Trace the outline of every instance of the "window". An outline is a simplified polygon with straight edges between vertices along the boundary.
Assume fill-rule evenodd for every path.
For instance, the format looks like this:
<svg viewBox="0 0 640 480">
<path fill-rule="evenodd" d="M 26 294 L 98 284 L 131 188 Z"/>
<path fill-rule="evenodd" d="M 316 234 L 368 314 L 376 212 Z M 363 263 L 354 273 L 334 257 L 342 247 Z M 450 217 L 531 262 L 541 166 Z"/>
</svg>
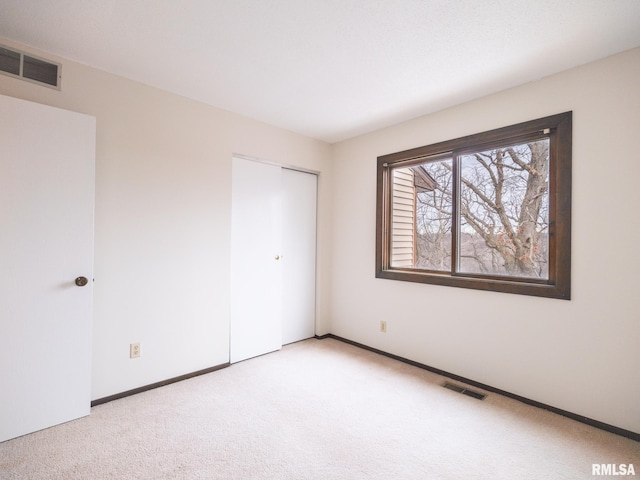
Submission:
<svg viewBox="0 0 640 480">
<path fill-rule="evenodd" d="M 572 112 L 556 115 L 436 144 L 378 157 L 377 172 L 377 220 L 376 277 L 382 278 L 564 299 L 570 299 L 571 184 Z"/>
</svg>

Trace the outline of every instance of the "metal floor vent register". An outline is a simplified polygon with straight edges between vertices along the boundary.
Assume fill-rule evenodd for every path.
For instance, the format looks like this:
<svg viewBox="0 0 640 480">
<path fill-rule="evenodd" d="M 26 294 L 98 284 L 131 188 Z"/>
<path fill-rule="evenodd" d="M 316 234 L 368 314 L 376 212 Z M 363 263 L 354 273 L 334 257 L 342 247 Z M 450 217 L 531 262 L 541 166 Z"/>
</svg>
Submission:
<svg viewBox="0 0 640 480">
<path fill-rule="evenodd" d="M 480 400 L 485 400 L 486 394 L 467 389 L 463 387 L 449 382 L 445 382 L 442 386 L 446 388 L 457 392 Z"/>
<path fill-rule="evenodd" d="M 18 78 L 41 85 L 60 90 L 61 69 L 61 65 L 44 59 L 39 58 L 12 48 L 0 45 L 0 73 Z"/>
</svg>

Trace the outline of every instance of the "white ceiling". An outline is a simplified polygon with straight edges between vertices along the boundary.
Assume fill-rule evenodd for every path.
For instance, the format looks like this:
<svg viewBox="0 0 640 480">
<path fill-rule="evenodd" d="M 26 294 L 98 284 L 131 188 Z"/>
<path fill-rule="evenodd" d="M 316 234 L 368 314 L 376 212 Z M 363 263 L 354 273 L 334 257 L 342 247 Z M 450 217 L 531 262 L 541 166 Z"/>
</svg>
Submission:
<svg viewBox="0 0 640 480">
<path fill-rule="evenodd" d="M 640 0 L 49 0 L 0 0 L 0 36 L 215 106 L 332 143 L 524 83 L 640 45 Z"/>
</svg>

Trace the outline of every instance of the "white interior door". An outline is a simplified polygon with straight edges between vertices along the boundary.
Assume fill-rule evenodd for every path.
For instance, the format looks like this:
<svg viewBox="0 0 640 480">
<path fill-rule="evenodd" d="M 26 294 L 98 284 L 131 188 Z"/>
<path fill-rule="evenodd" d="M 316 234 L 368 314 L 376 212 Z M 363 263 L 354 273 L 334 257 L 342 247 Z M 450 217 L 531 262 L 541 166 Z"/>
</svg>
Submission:
<svg viewBox="0 0 640 480">
<path fill-rule="evenodd" d="M 283 216 L 282 251 L 282 265 L 283 269 L 282 282 L 283 310 L 282 343 L 286 344 L 313 337 L 315 333 L 316 256 L 317 175 L 288 169 L 282 169 Z"/>
<path fill-rule="evenodd" d="M 0 294 L 0 442 L 86 415 L 90 412 L 91 376 L 94 179 L 95 149 L 95 118 L 4 96 L 0 96 Z M 87 277 L 88 283 L 80 288 L 74 281 L 78 277 Z"/>
<path fill-rule="evenodd" d="M 282 301 L 281 222 L 281 169 L 275 166 L 234 157 L 232 163 L 231 289 L 230 359 L 232 363 L 280 349 L 282 324 Z"/>
</svg>

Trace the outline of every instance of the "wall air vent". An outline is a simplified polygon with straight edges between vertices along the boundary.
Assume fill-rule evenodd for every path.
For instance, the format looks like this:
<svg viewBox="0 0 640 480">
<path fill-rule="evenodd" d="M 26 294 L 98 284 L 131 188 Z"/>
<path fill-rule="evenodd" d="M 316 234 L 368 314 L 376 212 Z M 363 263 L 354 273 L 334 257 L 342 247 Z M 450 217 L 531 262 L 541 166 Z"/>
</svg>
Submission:
<svg viewBox="0 0 640 480">
<path fill-rule="evenodd" d="M 61 65 L 56 63 L 45 60 L 6 46 L 0 45 L 0 73 L 31 82 L 60 90 L 61 76 Z"/>
<path fill-rule="evenodd" d="M 446 388 L 457 392 L 480 400 L 484 400 L 486 396 L 485 394 L 471 390 L 465 388 L 459 385 L 453 384 L 449 382 L 445 382 L 442 386 Z"/>
</svg>

